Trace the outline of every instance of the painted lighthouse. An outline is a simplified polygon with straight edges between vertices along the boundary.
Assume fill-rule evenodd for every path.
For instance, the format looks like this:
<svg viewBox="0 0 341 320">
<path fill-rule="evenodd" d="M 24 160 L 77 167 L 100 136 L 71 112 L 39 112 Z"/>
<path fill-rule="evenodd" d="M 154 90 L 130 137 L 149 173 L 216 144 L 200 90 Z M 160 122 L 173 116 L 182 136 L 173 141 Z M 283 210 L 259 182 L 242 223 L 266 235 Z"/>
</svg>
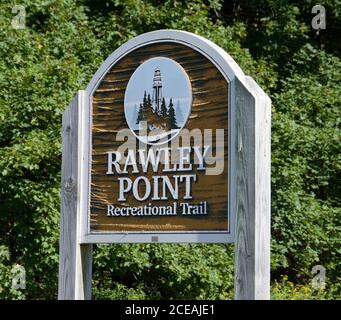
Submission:
<svg viewBox="0 0 341 320">
<path fill-rule="evenodd" d="M 157 67 L 154 72 L 153 83 L 152 103 L 154 108 L 155 113 L 158 115 L 161 113 L 162 94 L 162 81 L 160 68 Z"/>
</svg>

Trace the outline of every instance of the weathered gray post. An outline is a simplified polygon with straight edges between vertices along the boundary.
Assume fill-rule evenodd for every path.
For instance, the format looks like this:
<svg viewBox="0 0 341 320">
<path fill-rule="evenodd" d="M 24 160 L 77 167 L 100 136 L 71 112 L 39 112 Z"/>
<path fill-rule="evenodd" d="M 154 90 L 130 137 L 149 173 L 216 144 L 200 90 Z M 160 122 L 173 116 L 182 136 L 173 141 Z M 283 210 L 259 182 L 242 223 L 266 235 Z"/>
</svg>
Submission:
<svg viewBox="0 0 341 320">
<path fill-rule="evenodd" d="M 270 149 L 271 143 L 271 100 L 251 77 L 244 76 L 242 80 L 236 78 L 235 88 L 236 106 L 236 125 L 235 136 L 236 142 L 233 159 L 236 171 L 235 179 L 236 187 L 235 212 L 236 216 L 235 237 L 235 300 L 270 299 L 270 177 L 271 153 Z"/>
<path fill-rule="evenodd" d="M 80 164 L 81 130 L 80 122 L 81 116 L 81 103 L 83 95 L 83 91 L 79 91 L 63 115 L 62 128 L 62 168 L 61 191 L 61 211 L 60 234 L 60 253 L 59 276 L 59 285 L 58 298 L 64 300 L 74 300 L 91 299 L 91 278 L 92 256 L 92 244 L 80 244 L 79 240 L 80 228 L 80 216 L 79 193 L 80 178 L 79 169 Z"/>
</svg>

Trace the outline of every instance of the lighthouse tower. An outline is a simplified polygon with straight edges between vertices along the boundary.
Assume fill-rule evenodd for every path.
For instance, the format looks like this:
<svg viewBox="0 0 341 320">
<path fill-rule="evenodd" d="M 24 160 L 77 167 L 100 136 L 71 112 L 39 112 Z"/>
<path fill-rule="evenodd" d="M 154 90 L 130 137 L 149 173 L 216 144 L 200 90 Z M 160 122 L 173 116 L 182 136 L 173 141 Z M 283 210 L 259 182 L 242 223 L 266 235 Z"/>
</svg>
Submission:
<svg viewBox="0 0 341 320">
<path fill-rule="evenodd" d="M 162 86 L 161 73 L 159 68 L 157 67 L 154 72 L 153 82 L 153 86 L 152 103 L 156 114 L 160 114 L 162 99 Z"/>
</svg>

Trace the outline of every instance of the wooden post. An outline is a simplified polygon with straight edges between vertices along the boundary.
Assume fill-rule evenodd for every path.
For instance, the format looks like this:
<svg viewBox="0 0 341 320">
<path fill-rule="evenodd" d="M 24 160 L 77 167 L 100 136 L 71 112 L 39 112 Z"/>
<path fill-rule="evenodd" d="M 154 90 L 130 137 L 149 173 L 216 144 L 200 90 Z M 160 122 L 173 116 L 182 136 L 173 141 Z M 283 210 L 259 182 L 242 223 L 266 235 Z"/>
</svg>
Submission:
<svg viewBox="0 0 341 320">
<path fill-rule="evenodd" d="M 79 91 L 63 115 L 62 128 L 62 169 L 61 192 L 61 213 L 60 236 L 60 251 L 58 299 L 67 300 L 72 300 L 91 299 L 92 248 L 91 244 L 79 244 L 80 224 L 79 193 L 79 187 L 80 181 L 79 177 L 80 153 L 80 142 L 81 105 L 83 92 Z"/>
<path fill-rule="evenodd" d="M 270 175 L 271 153 L 270 149 L 271 141 L 271 100 L 256 83 L 252 78 L 243 76 L 242 80 L 236 78 L 235 87 L 236 107 L 234 111 L 236 120 L 235 135 L 235 150 L 232 151 L 234 164 L 236 170 L 234 183 L 236 187 L 235 210 L 236 217 L 235 242 L 235 300 L 270 299 Z"/>
</svg>

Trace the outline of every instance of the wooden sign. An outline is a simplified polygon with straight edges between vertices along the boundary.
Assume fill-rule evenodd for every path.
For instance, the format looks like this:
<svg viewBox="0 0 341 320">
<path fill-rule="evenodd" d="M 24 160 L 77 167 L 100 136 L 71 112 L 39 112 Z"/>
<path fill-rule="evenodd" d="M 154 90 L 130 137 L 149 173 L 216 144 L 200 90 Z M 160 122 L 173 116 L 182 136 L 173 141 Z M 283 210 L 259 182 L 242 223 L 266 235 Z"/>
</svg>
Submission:
<svg viewBox="0 0 341 320">
<path fill-rule="evenodd" d="M 124 55 L 108 69 L 91 96 L 91 130 L 90 221 L 88 229 L 89 234 L 96 235 L 100 233 L 111 243 L 111 235 L 115 236 L 112 241 L 158 241 L 175 242 L 201 241 L 220 242 L 231 239 L 230 214 L 228 207 L 228 118 L 229 103 L 228 98 L 228 81 L 215 64 L 201 53 L 188 45 L 163 40 L 136 48 Z M 221 148 L 221 159 L 215 159 L 223 164 L 215 172 L 206 160 L 209 155 L 213 156 L 218 143 L 222 143 Z M 124 150 L 118 151 L 124 142 L 117 137 L 128 129 L 131 139 L 131 145 Z M 122 236 L 126 234 L 133 235 L 143 232 L 143 238 Z M 146 125 L 146 130 L 141 126 L 144 120 Z M 207 174 L 207 167 L 211 168 L 211 174 Z M 187 140 L 189 135 L 196 139 Z M 213 163 L 216 167 L 221 164 Z"/>
<path fill-rule="evenodd" d="M 156 242 L 202 242 L 217 243 L 236 242 L 236 299 L 269 298 L 270 206 L 270 120 L 271 100 L 251 78 L 246 76 L 228 54 L 208 40 L 187 32 L 172 30 L 161 30 L 138 36 L 120 47 L 102 64 L 85 90 L 79 92 L 63 115 L 63 139 L 61 249 L 59 298 L 90 298 L 91 284 L 91 244 L 96 243 Z"/>
</svg>

